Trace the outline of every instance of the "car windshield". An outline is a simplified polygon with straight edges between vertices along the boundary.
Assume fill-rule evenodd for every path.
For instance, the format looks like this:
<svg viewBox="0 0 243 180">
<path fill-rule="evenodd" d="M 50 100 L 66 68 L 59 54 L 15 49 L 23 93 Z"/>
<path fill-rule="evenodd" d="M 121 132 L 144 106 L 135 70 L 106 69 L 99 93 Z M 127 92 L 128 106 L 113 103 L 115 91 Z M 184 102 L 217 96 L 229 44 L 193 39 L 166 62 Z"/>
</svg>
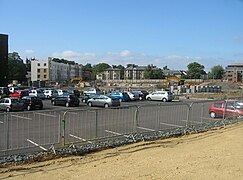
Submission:
<svg viewBox="0 0 243 180">
<path fill-rule="evenodd" d="M 20 101 L 17 99 L 11 99 L 11 100 L 12 103 L 16 103 Z"/>
</svg>

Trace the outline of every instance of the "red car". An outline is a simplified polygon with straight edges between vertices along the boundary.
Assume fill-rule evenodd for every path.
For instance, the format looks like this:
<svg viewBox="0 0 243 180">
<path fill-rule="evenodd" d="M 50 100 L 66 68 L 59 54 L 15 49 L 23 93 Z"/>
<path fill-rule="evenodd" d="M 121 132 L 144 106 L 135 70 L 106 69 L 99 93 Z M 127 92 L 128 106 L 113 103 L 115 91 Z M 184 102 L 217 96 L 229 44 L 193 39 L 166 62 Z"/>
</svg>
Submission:
<svg viewBox="0 0 243 180">
<path fill-rule="evenodd" d="M 223 117 L 230 117 L 243 116 L 243 107 L 242 102 L 236 101 L 228 101 L 227 104 L 224 102 L 214 102 L 211 106 L 209 110 L 209 113 L 211 118 Z"/>
<path fill-rule="evenodd" d="M 21 98 L 25 96 L 28 96 L 29 94 L 27 91 L 23 90 L 18 90 L 14 91 L 14 93 L 9 94 L 9 97 L 12 97 Z"/>
</svg>

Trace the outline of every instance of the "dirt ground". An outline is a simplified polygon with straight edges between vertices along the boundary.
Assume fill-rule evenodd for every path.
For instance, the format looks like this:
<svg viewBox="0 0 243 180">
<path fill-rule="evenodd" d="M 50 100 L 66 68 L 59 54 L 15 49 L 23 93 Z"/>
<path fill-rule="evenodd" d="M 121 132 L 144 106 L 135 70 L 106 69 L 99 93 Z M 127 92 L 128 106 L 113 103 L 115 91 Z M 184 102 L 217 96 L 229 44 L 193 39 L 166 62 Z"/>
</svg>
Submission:
<svg viewBox="0 0 243 180">
<path fill-rule="evenodd" d="M 51 179 L 55 180 L 60 179 L 181 179 L 243 179 L 243 122 L 210 131 L 204 133 L 188 135 L 182 137 L 146 142 L 142 142 L 116 148 L 101 151 L 83 156 L 76 156 L 35 163 L 5 167 L 1 168 L 0 173 L 0 179 L 24 179 L 28 180 L 39 179 Z"/>
</svg>

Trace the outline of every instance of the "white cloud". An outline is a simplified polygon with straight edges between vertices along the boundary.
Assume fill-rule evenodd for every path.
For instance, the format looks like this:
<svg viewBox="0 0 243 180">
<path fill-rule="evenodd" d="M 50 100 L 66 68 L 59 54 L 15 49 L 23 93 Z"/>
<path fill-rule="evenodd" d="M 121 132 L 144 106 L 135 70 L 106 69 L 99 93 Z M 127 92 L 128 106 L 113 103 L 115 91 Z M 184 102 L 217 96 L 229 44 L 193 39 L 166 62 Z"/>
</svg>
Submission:
<svg viewBox="0 0 243 180">
<path fill-rule="evenodd" d="M 34 50 L 30 49 L 25 50 L 25 53 L 28 54 L 33 54 L 34 52 Z"/>
<path fill-rule="evenodd" d="M 172 54 L 173 55 L 163 56 L 157 56 L 147 55 L 143 53 L 135 53 L 128 50 L 124 50 L 120 52 L 115 53 L 113 52 L 108 52 L 105 54 L 100 55 L 96 55 L 95 53 L 88 52 L 82 53 L 69 50 L 65 51 L 52 53 L 53 57 L 62 58 L 69 60 L 73 60 L 81 64 L 85 64 L 89 63 L 93 65 L 95 64 L 102 63 L 106 63 L 110 65 L 120 65 L 120 64 L 126 67 L 127 64 L 147 65 L 152 64 L 160 68 L 163 68 L 164 66 L 168 66 L 168 68 L 173 69 L 183 70 L 187 70 L 187 66 L 188 64 L 193 62 L 197 62 L 205 66 L 205 69 L 209 69 L 215 65 L 219 65 L 218 64 L 214 64 L 220 62 L 216 58 L 212 58 L 204 59 L 202 57 L 194 56 L 196 57 L 187 56 L 183 56 Z"/>
<path fill-rule="evenodd" d="M 125 57 L 127 57 L 131 55 L 131 52 L 128 50 L 124 50 L 120 52 L 120 56 Z"/>
</svg>

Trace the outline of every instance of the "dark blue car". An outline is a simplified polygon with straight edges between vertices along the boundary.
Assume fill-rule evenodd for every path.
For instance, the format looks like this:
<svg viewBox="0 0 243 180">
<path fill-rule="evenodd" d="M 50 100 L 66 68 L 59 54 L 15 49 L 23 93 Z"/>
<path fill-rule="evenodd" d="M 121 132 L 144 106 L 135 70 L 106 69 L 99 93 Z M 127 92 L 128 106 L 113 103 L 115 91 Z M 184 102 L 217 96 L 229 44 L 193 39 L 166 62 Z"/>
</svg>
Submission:
<svg viewBox="0 0 243 180">
<path fill-rule="evenodd" d="M 131 100 L 129 96 L 126 92 L 114 92 L 116 91 L 110 93 L 107 95 L 114 97 L 115 97 L 121 101 L 119 102 L 123 101 L 126 102 Z"/>
</svg>

